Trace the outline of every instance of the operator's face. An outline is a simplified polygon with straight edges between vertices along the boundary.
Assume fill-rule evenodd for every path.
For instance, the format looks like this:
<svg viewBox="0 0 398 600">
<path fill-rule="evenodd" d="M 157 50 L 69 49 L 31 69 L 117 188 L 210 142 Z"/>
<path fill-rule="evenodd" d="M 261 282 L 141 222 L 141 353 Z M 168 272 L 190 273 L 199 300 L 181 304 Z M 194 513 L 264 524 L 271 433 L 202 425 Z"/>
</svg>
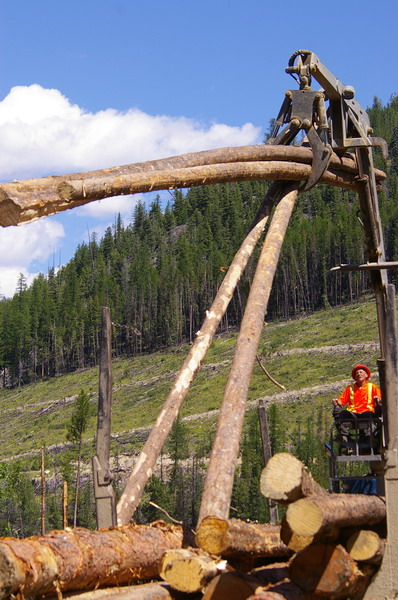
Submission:
<svg viewBox="0 0 398 600">
<path fill-rule="evenodd" d="M 368 376 L 367 377 L 367 373 L 364 369 L 360 368 L 356 370 L 354 374 L 354 379 L 357 384 L 357 385 L 361 387 L 367 380 Z"/>
</svg>

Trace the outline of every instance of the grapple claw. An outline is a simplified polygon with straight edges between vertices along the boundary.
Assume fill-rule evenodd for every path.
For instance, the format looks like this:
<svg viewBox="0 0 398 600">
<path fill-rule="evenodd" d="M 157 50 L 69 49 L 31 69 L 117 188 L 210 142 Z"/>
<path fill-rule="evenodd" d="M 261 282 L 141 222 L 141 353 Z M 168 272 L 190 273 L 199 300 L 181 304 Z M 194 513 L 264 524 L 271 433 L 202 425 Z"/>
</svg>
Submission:
<svg viewBox="0 0 398 600">
<path fill-rule="evenodd" d="M 313 153 L 312 168 L 310 176 L 305 184 L 300 189 L 300 191 L 307 191 L 316 185 L 328 167 L 332 156 L 332 147 L 328 144 L 323 143 L 313 126 L 307 132 L 307 138 Z"/>
</svg>

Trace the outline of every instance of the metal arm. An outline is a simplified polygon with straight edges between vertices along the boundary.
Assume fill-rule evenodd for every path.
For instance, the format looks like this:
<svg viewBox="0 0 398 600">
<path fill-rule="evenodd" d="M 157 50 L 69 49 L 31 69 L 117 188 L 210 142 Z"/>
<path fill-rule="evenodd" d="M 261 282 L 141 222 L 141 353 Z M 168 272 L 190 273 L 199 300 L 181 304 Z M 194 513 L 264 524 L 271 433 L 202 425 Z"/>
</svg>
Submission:
<svg viewBox="0 0 398 600">
<path fill-rule="evenodd" d="M 342 155 L 349 148 L 370 148 L 376 145 L 381 146 L 385 157 L 387 153 L 387 145 L 383 139 L 371 137 L 372 131 L 367 113 L 354 98 L 356 92 L 352 86 L 347 86 L 340 81 L 325 67 L 316 54 L 308 50 L 298 50 L 290 58 L 286 70 L 299 84 L 300 90 L 287 90 L 269 143 L 274 144 L 290 144 L 301 129 L 307 133 L 305 143 L 309 143 L 313 151 L 313 166 L 311 175 L 302 191 L 306 191 L 315 185 L 329 165 L 332 150 Z M 310 89 L 312 78 L 316 79 L 323 88 L 317 91 Z M 371 159 L 362 157 L 361 162 L 371 164 Z M 279 134 L 279 129 L 283 124 L 287 126 Z M 325 102 L 330 103 L 326 111 Z"/>
</svg>

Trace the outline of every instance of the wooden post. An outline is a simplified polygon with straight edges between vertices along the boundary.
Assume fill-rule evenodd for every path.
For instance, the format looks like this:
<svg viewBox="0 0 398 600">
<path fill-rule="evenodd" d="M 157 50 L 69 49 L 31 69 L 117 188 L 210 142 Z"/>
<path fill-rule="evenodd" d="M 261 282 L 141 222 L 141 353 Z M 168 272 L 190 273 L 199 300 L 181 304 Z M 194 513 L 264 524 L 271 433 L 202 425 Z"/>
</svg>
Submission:
<svg viewBox="0 0 398 600">
<path fill-rule="evenodd" d="M 260 431 L 262 442 L 263 453 L 264 463 L 265 468 L 272 455 L 269 433 L 267 417 L 267 410 L 264 401 L 260 400 L 258 408 Z M 277 503 L 271 499 L 267 498 L 269 514 L 269 519 L 271 524 L 275 524 L 278 523 L 279 519 Z"/>
<path fill-rule="evenodd" d="M 109 461 L 110 457 L 111 417 L 112 397 L 112 356 L 110 311 L 108 307 L 102 307 L 102 325 L 100 355 L 99 380 L 98 410 L 97 421 L 96 455 L 93 459 L 93 477 L 97 524 L 98 528 L 109 527 L 116 524 L 116 500 L 115 493 L 111 484 L 113 477 L 110 471 Z"/>
<path fill-rule="evenodd" d="M 218 425 L 206 478 L 199 517 L 199 524 L 205 516 L 211 515 L 227 519 L 229 514 L 229 508 L 237 459 L 249 384 L 269 298 L 272 284 L 285 234 L 298 193 L 296 184 L 288 183 L 282 189 L 282 197 L 277 206 L 264 243 L 253 281 L 236 346 L 234 357 L 228 381 L 225 390 L 219 417 Z"/>
<path fill-rule="evenodd" d="M 65 530 L 68 525 L 68 482 L 64 480 L 63 485 L 63 527 Z"/>
<path fill-rule="evenodd" d="M 42 447 L 41 452 L 41 535 L 45 535 L 46 507 L 46 492 L 45 469 L 45 458 L 44 447 Z"/>
<path fill-rule="evenodd" d="M 249 233 L 244 240 L 234 258 L 200 329 L 196 336 L 194 343 L 177 376 L 174 384 L 152 429 L 148 438 L 131 474 L 117 507 L 118 525 L 127 524 L 139 504 L 146 484 L 152 474 L 153 468 L 182 405 L 192 382 L 213 339 L 214 335 L 227 308 L 237 284 L 258 241 L 263 231 L 269 215 L 273 206 L 275 196 L 279 193 L 280 184 L 273 184 L 263 202 L 256 219 Z"/>
</svg>

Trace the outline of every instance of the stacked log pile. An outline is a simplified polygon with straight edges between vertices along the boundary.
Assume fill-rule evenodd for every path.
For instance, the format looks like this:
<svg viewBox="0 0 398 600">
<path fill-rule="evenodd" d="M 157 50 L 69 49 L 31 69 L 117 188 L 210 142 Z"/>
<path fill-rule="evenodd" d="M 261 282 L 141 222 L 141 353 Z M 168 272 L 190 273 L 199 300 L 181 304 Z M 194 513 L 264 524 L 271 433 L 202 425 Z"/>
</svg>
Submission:
<svg viewBox="0 0 398 600">
<path fill-rule="evenodd" d="M 18 596 L 30 598 L 64 594 L 70 590 L 79 591 L 81 600 L 96 600 L 100 598 L 127 600 L 160 600 L 181 599 L 226 600 L 310 600 L 318 598 L 341 599 L 355 597 L 363 593 L 381 561 L 384 549 L 385 504 L 382 498 L 371 496 L 327 493 L 312 478 L 300 461 L 285 452 L 271 458 L 262 474 L 260 485 L 262 493 L 285 506 L 286 510 L 281 526 L 251 523 L 209 516 L 202 520 L 194 537 L 178 526 L 157 522 L 150 525 L 132 525 L 94 531 L 77 528 L 73 530 L 56 531 L 44 536 L 24 539 L 2 538 L 0 542 L 0 599 Z"/>
</svg>

